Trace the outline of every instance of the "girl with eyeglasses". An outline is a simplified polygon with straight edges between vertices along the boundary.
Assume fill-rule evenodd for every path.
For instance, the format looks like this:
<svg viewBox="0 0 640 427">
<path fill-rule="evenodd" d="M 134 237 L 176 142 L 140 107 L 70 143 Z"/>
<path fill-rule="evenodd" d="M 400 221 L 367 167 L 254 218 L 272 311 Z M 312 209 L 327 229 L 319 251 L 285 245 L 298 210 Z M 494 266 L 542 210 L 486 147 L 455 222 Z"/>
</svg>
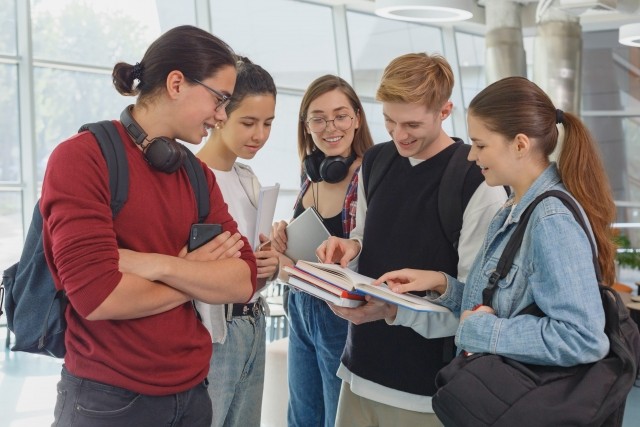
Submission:
<svg viewBox="0 0 640 427">
<path fill-rule="evenodd" d="M 355 223 L 358 173 L 364 152 L 373 144 L 361 102 L 352 87 L 339 76 L 326 75 L 313 81 L 306 91 L 301 102 L 298 129 L 298 150 L 302 166 L 301 189 L 294 206 L 294 219 L 309 207 L 314 207 L 320 215 L 326 227 L 332 235 L 347 238 Z M 336 375 L 347 334 L 347 321 L 336 316 L 324 301 L 302 292 L 291 290 L 286 298 L 290 329 L 288 355 L 289 404 L 288 409 L 288 426 L 334 426 L 341 381 Z M 286 221 L 274 223 L 271 238 L 273 248 L 282 254 L 287 250 Z M 280 261 L 282 265 L 293 265 L 292 260 L 281 254 Z M 286 281 L 286 275 L 281 274 L 280 278 Z"/>
<path fill-rule="evenodd" d="M 233 426 L 260 427 L 265 364 L 266 343 L 265 300 L 259 292 L 278 272 L 278 251 L 257 248 L 255 252 L 258 269 L 258 288 L 247 303 L 216 305 L 197 302 L 196 306 L 212 336 L 213 350 L 208 377 L 210 394 L 213 405 L 213 426 Z M 235 161 L 239 158 L 245 160 L 252 159 L 265 145 L 269 137 L 275 114 L 276 86 L 270 74 L 261 67 L 244 58 L 239 58 L 237 64 L 238 73 L 232 99 L 226 107 L 227 120 L 218 124 L 197 156 L 208 165 L 215 174 L 226 203 L 244 235 L 254 236 L 260 183 L 249 166 Z M 261 241 L 267 241 L 267 236 L 261 235 Z M 255 248 L 260 242 L 252 242 Z"/>
<path fill-rule="evenodd" d="M 114 121 L 126 155 L 129 179 L 128 199 L 115 218 L 111 215 L 109 175 L 103 155 L 91 132 L 81 132 L 59 144 L 50 156 L 43 184 L 40 208 L 44 219 L 43 236 L 46 256 L 57 288 L 66 291 L 69 302 L 66 312 L 66 353 L 58 389 L 54 425 L 111 426 L 141 426 L 180 425 L 210 427 L 212 411 L 206 380 L 212 351 L 210 334 L 194 312 L 193 299 L 215 304 L 247 301 L 256 289 L 256 260 L 246 239 L 239 234 L 237 226 L 227 209 L 213 173 L 201 163 L 206 182 L 210 208 L 204 223 L 221 224 L 223 233 L 197 250 L 186 251 L 192 225 L 198 222 L 198 208 L 186 167 L 186 149 L 176 139 L 198 145 L 215 124 L 227 120 L 223 99 L 204 88 L 203 84 L 230 98 L 236 79 L 235 55 L 221 39 L 193 26 L 181 26 L 169 30 L 152 43 L 138 64 L 117 63 L 113 70 L 113 83 L 120 94 L 138 97 L 135 104 L 123 110 L 120 121 Z"/>
</svg>

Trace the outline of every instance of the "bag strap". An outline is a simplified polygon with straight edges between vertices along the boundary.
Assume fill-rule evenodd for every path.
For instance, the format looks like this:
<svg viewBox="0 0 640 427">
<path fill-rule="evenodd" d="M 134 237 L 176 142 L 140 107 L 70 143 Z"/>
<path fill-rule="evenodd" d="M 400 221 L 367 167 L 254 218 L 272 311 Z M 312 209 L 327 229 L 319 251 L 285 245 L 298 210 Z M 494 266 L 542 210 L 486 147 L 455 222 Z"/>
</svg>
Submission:
<svg viewBox="0 0 640 427">
<path fill-rule="evenodd" d="M 115 124 L 110 121 L 106 120 L 98 122 L 85 124 L 81 127 L 78 132 L 87 130 L 94 134 L 106 161 L 109 174 L 109 185 L 111 193 L 111 198 L 110 205 L 114 219 L 126 202 L 128 197 L 129 181 L 128 163 L 125 150 L 121 141 L 121 137 Z"/>
<path fill-rule="evenodd" d="M 475 164 L 467 160 L 471 146 L 456 138 L 453 138 L 457 146 L 444 171 L 439 185 L 438 198 L 438 211 L 441 227 L 447 239 L 453 247 L 457 250 L 462 226 L 462 221 L 465 207 L 462 196 L 465 178 L 469 170 Z"/>
<path fill-rule="evenodd" d="M 491 302 L 496 289 L 498 281 L 506 276 L 510 270 L 517 252 L 521 245 L 528 222 L 533 211 L 539 202 L 548 197 L 557 197 L 567 207 L 586 234 L 590 244 L 592 252 L 592 259 L 594 266 L 598 283 L 602 283 L 602 277 L 597 257 L 596 247 L 592 239 L 584 218 L 576 202 L 565 192 L 558 190 L 550 190 L 538 196 L 524 211 L 498 262 L 496 269 L 489 278 L 488 283 L 482 293 L 483 301 L 483 305 L 491 306 Z M 529 308 L 536 304 L 534 303 L 526 308 L 518 314 L 523 314 L 524 310 L 533 311 L 527 314 L 533 314 L 534 308 Z"/>
<path fill-rule="evenodd" d="M 112 121 L 107 120 L 98 122 L 85 124 L 80 128 L 79 132 L 88 130 L 93 133 L 99 145 L 106 162 L 109 173 L 109 185 L 111 193 L 111 199 L 110 204 L 113 217 L 117 215 L 127 201 L 129 185 L 129 178 L 128 163 L 125 150 L 117 127 Z M 195 196 L 198 210 L 198 221 L 203 222 L 208 216 L 210 208 L 208 187 L 205 175 L 201 163 L 190 150 L 180 144 L 181 149 L 185 152 L 187 159 L 184 166 Z"/>
<path fill-rule="evenodd" d="M 373 160 L 369 169 L 370 171 L 367 177 L 364 176 L 365 172 L 363 168 L 363 182 L 367 202 L 369 202 L 378 186 L 390 168 L 393 162 L 399 155 L 393 141 L 385 143 Z"/>
<path fill-rule="evenodd" d="M 186 159 L 184 166 L 196 198 L 198 213 L 198 222 L 203 223 L 209 215 L 210 206 L 209 193 L 206 177 L 201 163 L 191 151 L 181 145 L 181 149 L 183 149 L 186 154 Z"/>
<path fill-rule="evenodd" d="M 462 224 L 463 213 L 466 206 L 462 197 L 465 178 L 473 163 L 467 160 L 471 146 L 456 138 L 452 138 L 457 146 L 446 166 L 439 185 L 438 198 L 438 212 L 441 228 L 450 244 L 457 250 Z M 363 170 L 363 181 L 367 202 L 369 202 L 376 189 L 390 168 L 394 160 L 399 156 L 393 141 L 385 143 L 372 161 L 368 174 Z M 460 195 L 460 197 L 451 197 L 451 195 Z"/>
</svg>

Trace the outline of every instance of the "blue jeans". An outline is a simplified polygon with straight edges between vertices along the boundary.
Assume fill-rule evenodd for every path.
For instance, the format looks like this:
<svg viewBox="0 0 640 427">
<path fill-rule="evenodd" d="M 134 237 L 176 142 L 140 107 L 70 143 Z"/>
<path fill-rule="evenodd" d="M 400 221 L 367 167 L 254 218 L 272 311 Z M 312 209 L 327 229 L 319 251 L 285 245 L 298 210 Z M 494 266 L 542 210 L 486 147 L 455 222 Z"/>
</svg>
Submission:
<svg viewBox="0 0 640 427">
<path fill-rule="evenodd" d="M 211 425 L 215 427 L 229 426 L 254 427 L 260 427 L 261 411 L 264 379 L 266 344 L 266 325 L 264 313 L 259 313 L 257 317 L 249 316 L 237 316 L 227 323 L 227 336 L 224 344 L 213 343 L 213 352 L 208 376 L 209 384 L 208 390 L 213 406 L 213 421 Z"/>
<path fill-rule="evenodd" d="M 335 315 L 324 301 L 299 291 L 291 290 L 288 305 L 290 326 L 288 356 L 288 372 L 289 392 L 288 423 L 289 427 L 334 427 L 341 382 L 336 375 L 346 341 L 348 325 L 347 321 Z"/>
<path fill-rule="evenodd" d="M 163 396 L 152 396 L 144 395 L 125 389 L 77 377 L 71 374 L 63 367 L 60 380 L 57 386 L 57 398 L 52 427 L 114 427 L 155 427 L 160 426 L 183 427 L 209 427 L 211 420 L 211 403 L 204 382 L 184 392 Z"/>
</svg>

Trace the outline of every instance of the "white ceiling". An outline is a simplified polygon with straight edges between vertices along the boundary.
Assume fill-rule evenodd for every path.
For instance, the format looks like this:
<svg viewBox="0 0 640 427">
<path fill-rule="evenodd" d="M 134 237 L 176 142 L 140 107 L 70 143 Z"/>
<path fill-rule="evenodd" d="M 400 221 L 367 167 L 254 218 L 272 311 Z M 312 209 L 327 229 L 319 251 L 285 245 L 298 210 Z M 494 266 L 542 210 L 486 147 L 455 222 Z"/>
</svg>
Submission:
<svg viewBox="0 0 640 427">
<path fill-rule="evenodd" d="M 617 29 L 620 25 L 635 22 L 640 22 L 640 13 L 626 14 L 614 11 L 591 9 L 580 16 L 580 22 L 584 31 L 600 31 L 613 29 Z M 339 5 L 345 5 L 348 10 L 352 10 L 365 12 L 374 13 L 374 8 L 375 0 L 293 0 L 310 3 L 314 3 L 332 6 Z M 484 30 L 484 7 L 479 6 L 480 13 L 470 21 L 460 22 L 452 24 L 441 24 L 444 25 L 452 25 L 458 28 L 469 31 L 482 33 Z M 512 0 L 514 1 L 525 4 L 526 11 L 523 15 L 523 26 L 525 30 L 529 27 L 533 28 L 534 22 L 535 10 L 538 0 Z M 595 3 L 599 0 L 584 0 L 584 3 Z M 480 0 L 475 3 L 482 5 L 487 1 L 492 0 Z"/>
</svg>

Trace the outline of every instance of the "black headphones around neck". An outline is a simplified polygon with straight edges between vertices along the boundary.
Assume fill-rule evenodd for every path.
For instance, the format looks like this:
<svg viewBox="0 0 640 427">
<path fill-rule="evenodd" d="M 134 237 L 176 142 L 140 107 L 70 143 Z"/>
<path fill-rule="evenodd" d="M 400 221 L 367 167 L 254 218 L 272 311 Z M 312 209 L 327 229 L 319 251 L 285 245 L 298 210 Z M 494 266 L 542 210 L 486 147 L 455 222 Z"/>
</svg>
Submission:
<svg viewBox="0 0 640 427">
<path fill-rule="evenodd" d="M 172 173 L 178 170 L 182 165 L 187 157 L 183 147 L 175 140 L 171 138 L 160 136 L 148 141 L 147 138 L 147 134 L 135 120 L 130 112 L 134 105 L 129 105 L 121 113 L 120 120 L 128 134 L 132 137 L 135 143 L 143 148 L 143 155 L 145 159 L 150 165 L 156 169 L 166 173 Z M 142 145 L 146 139 L 148 142 L 147 146 Z"/>
<path fill-rule="evenodd" d="M 347 157 L 337 156 L 332 156 L 326 157 L 324 153 L 319 149 L 315 149 L 308 155 L 304 158 L 303 165 L 305 171 L 309 179 L 313 182 L 317 182 L 324 181 L 328 183 L 337 183 L 341 181 L 347 176 L 350 167 L 356 159 L 355 151 L 352 150 L 351 154 Z"/>
</svg>

